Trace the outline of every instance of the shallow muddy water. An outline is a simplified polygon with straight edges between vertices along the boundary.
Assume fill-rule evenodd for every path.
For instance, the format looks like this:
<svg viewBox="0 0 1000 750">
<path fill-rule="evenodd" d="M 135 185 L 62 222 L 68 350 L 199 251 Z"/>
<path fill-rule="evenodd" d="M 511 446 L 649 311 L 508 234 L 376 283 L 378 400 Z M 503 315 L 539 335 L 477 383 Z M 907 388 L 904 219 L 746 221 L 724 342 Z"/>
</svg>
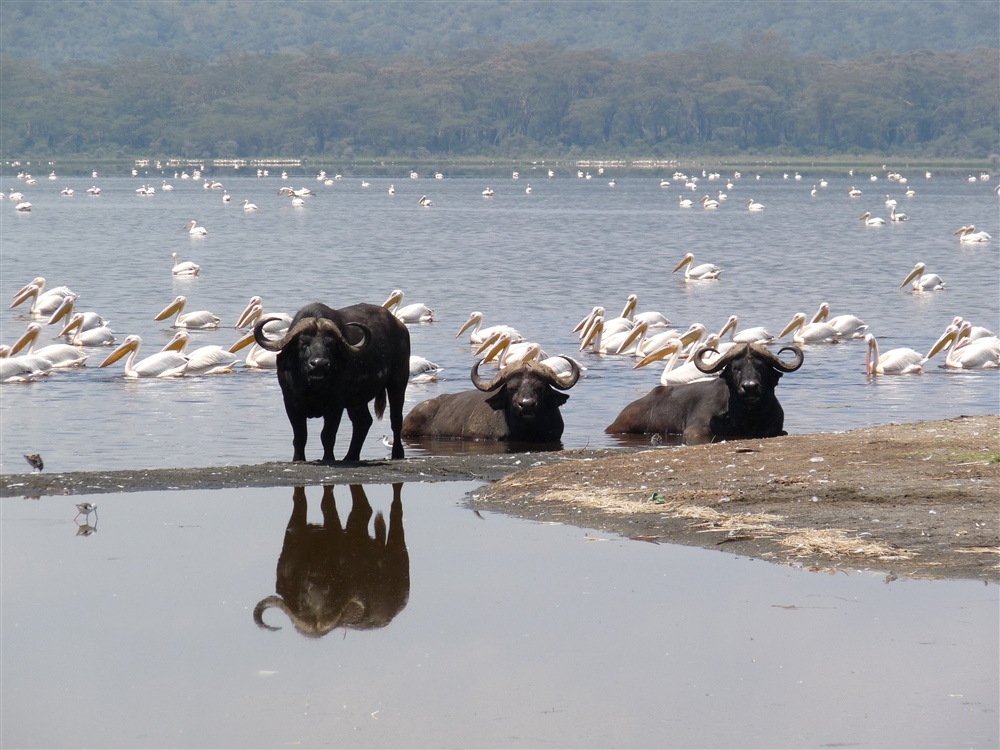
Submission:
<svg viewBox="0 0 1000 750">
<path fill-rule="evenodd" d="M 3 747 L 609 747 L 809 747 L 995 747 L 998 742 L 998 587 L 981 583 L 896 580 L 864 573 L 819 574 L 713 551 L 625 540 L 594 531 L 474 512 L 463 506 L 473 482 L 333 487 L 333 502 L 345 531 L 296 528 L 285 535 L 295 506 L 313 526 L 323 523 L 321 487 L 130 493 L 84 497 L 6 498 L 1 502 Z M 279 593 L 327 614 L 311 636 L 277 605 L 254 613 Z M 388 524 L 387 542 L 379 552 L 363 495 Z M 77 501 L 97 503 L 96 512 L 74 519 Z M 357 570 L 370 570 L 378 585 L 357 580 Z"/>
</svg>

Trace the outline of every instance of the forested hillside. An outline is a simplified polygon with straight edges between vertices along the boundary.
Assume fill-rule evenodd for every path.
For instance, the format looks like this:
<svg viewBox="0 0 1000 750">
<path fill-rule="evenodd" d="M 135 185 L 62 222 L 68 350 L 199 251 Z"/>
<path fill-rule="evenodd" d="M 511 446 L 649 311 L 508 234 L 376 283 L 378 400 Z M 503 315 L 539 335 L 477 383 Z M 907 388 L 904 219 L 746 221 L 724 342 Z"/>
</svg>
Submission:
<svg viewBox="0 0 1000 750">
<path fill-rule="evenodd" d="M 743 34 L 773 32 L 787 39 L 790 53 L 844 59 L 884 50 L 897 52 L 963 50 L 1000 47 L 1000 8 L 995 0 L 648 0 L 480 0 L 474 1 L 406 0 L 300 0 L 294 3 L 263 0 L 3 0 L 0 4 L 0 53 L 49 64 L 78 60 L 105 63 L 121 57 L 144 57 L 154 50 L 212 59 L 227 53 L 288 53 L 316 44 L 333 53 L 384 57 L 542 42 L 578 49 L 610 49 L 617 57 L 634 58 L 653 52 L 674 51 L 721 40 L 737 41 Z"/>
</svg>

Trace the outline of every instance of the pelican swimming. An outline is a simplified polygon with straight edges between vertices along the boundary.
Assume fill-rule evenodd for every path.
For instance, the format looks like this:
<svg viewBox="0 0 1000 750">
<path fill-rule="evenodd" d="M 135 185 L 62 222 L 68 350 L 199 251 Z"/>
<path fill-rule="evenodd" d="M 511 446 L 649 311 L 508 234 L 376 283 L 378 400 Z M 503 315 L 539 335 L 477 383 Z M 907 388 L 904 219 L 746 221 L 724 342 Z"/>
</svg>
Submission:
<svg viewBox="0 0 1000 750">
<path fill-rule="evenodd" d="M 89 356 L 82 348 L 67 344 L 54 344 L 35 349 L 41 330 L 41 325 L 33 322 L 28 325 L 24 333 L 14 344 L 11 349 L 11 355 L 15 355 L 27 346 L 26 356 L 37 356 L 49 361 L 54 368 L 73 367 L 83 365 Z"/>
<path fill-rule="evenodd" d="M 258 210 L 258 206 L 256 204 L 252 203 L 247 199 L 245 199 L 239 204 L 243 207 L 244 211 L 253 211 Z"/>
<path fill-rule="evenodd" d="M 720 341 L 724 340 L 726 333 L 729 333 L 729 341 L 733 343 L 767 343 L 775 339 L 775 335 L 762 326 L 758 326 L 745 329 L 737 333 L 739 322 L 738 316 L 732 314 L 717 334 Z"/>
<path fill-rule="evenodd" d="M 594 352 L 600 354 L 615 354 L 632 332 L 631 328 L 614 332 L 605 330 L 605 319 L 601 316 L 596 316 L 593 321 L 588 332 L 580 346 L 579 351 L 583 351 L 589 347 Z"/>
<path fill-rule="evenodd" d="M 959 326 L 952 324 L 947 327 L 942 335 L 929 350 L 925 359 L 929 359 L 942 350 L 951 347 L 946 357 L 944 367 L 954 369 L 984 369 L 1000 367 L 1000 340 L 995 336 L 978 338 L 974 339 L 970 337 L 972 326 L 968 321 L 962 321 Z"/>
<path fill-rule="evenodd" d="M 651 311 L 635 312 L 637 305 L 637 296 L 634 294 L 629 294 L 622 315 L 636 323 L 641 322 L 646 322 L 650 328 L 664 328 L 669 327 L 670 321 L 664 314 L 658 311 Z"/>
<path fill-rule="evenodd" d="M 166 191 L 170 191 L 174 190 L 174 187 L 165 180 L 161 181 L 161 190 Z"/>
<path fill-rule="evenodd" d="M 660 376 L 660 383 L 665 386 L 682 384 L 711 379 L 718 376 L 701 372 L 695 368 L 692 362 L 688 362 L 677 368 L 677 363 L 684 346 L 680 339 L 673 339 L 666 342 L 634 365 L 633 369 L 647 366 L 666 357 L 667 362 Z"/>
<path fill-rule="evenodd" d="M 887 193 L 886 198 L 885 205 L 888 207 L 894 207 L 897 205 L 897 201 L 894 199 L 892 199 Z"/>
<path fill-rule="evenodd" d="M 74 346 L 85 347 L 112 346 L 115 342 L 114 332 L 107 325 L 103 324 L 89 328 L 84 328 L 84 316 L 89 313 L 74 313 L 69 321 L 60 332 L 58 336 L 71 336 L 69 343 Z"/>
<path fill-rule="evenodd" d="M 473 311 L 469 317 L 456 334 L 455 338 L 459 337 L 467 330 L 472 329 L 469 338 L 472 344 L 481 344 L 487 339 L 497 333 L 504 333 L 510 336 L 514 343 L 523 341 L 523 337 L 515 328 L 505 325 L 498 325 L 485 328 L 482 328 L 483 317 L 483 313 L 479 311 Z"/>
<path fill-rule="evenodd" d="M 748 209 L 750 211 L 763 211 L 765 208 L 765 206 L 751 198 L 744 204 Z"/>
<path fill-rule="evenodd" d="M 64 318 L 71 319 L 78 315 L 81 319 L 78 324 L 78 328 L 83 331 L 107 325 L 107 321 L 95 312 L 75 313 L 74 309 L 76 298 L 72 296 L 66 295 L 59 306 L 51 315 L 45 325 L 53 325 Z M 67 335 L 64 333 L 59 333 L 60 336 Z"/>
<path fill-rule="evenodd" d="M 177 328 L 200 329 L 216 329 L 221 319 L 207 310 L 197 311 L 185 314 L 183 312 L 186 302 L 186 296 L 177 296 L 174 301 L 153 318 L 157 321 L 165 320 L 172 315 L 176 314 L 172 327 Z"/>
<path fill-rule="evenodd" d="M 174 252 L 172 255 L 173 261 L 172 274 L 175 276 L 197 276 L 200 272 L 201 266 L 191 261 L 184 261 L 182 262 L 178 260 L 178 253 Z"/>
<path fill-rule="evenodd" d="M 75 194 L 73 189 L 68 187 L 64 188 L 61 192 L 60 195 L 71 197 Z"/>
<path fill-rule="evenodd" d="M 90 195 L 97 196 L 101 194 L 101 189 L 95 185 L 90 188 L 88 188 L 86 192 Z"/>
<path fill-rule="evenodd" d="M 431 207 L 433 204 L 431 200 L 424 194 L 418 201 L 418 205 L 422 207 Z"/>
<path fill-rule="evenodd" d="M 409 361 L 409 383 L 419 383 L 432 382 L 437 380 L 437 375 L 444 370 L 442 367 L 421 356 L 411 355 Z"/>
<path fill-rule="evenodd" d="M 865 226 L 872 227 L 885 225 L 885 220 L 879 217 L 873 217 L 870 212 L 866 212 L 858 219 L 864 222 Z"/>
<path fill-rule="evenodd" d="M 858 197 L 862 195 L 862 191 L 852 186 L 848 192 L 849 197 Z"/>
<path fill-rule="evenodd" d="M 681 195 L 679 198 L 679 206 L 683 208 L 689 208 L 694 205 L 692 201 L 688 199 Z"/>
<path fill-rule="evenodd" d="M 693 253 L 687 253 L 682 260 L 675 268 L 672 273 L 675 273 L 686 266 L 684 277 L 686 282 L 705 280 L 716 280 L 723 271 L 723 269 L 711 263 L 705 263 L 695 266 L 693 262 L 694 258 Z"/>
<path fill-rule="evenodd" d="M 26 201 L 19 201 L 15 206 L 15 211 L 26 213 L 31 211 L 33 207 L 31 203 Z"/>
<path fill-rule="evenodd" d="M 941 290 L 945 288 L 945 282 L 936 274 L 924 274 L 925 266 L 924 262 L 918 262 L 900 285 L 900 290 L 912 281 L 913 283 L 912 288 L 915 293 L 918 293 Z"/>
<path fill-rule="evenodd" d="M 389 188 L 388 189 L 388 194 L 392 195 L 395 193 L 395 189 L 393 184 L 390 184 Z"/>
<path fill-rule="evenodd" d="M 170 342 L 165 345 L 161 352 L 175 351 L 188 359 L 185 375 L 206 375 L 230 373 L 239 358 L 230 350 L 217 345 L 206 345 L 188 353 L 187 348 L 190 341 L 190 335 L 185 329 L 176 332 Z"/>
<path fill-rule="evenodd" d="M 28 313 L 34 317 L 51 316 L 62 305 L 67 297 L 79 298 L 66 287 L 59 287 L 44 293 L 39 285 L 32 283 L 21 289 L 9 307 L 12 308 L 20 305 L 29 299 L 33 299 Z"/>
<path fill-rule="evenodd" d="M 291 325 L 293 317 L 289 314 L 282 312 L 269 312 L 265 313 L 260 296 L 253 296 L 239 317 L 234 327 L 238 329 L 253 325 L 260 318 L 268 318 L 262 329 L 269 338 L 282 338 Z"/>
<path fill-rule="evenodd" d="M 175 351 L 164 352 L 160 351 L 136 363 L 135 361 L 142 342 L 140 337 L 136 335 L 129 335 L 118 348 L 113 351 L 98 367 L 103 368 L 115 363 L 127 354 L 128 358 L 125 364 L 125 377 L 130 378 L 153 377 L 178 377 L 184 375 L 188 364 L 188 359 Z"/>
<path fill-rule="evenodd" d="M 492 188 L 488 187 L 486 189 L 482 191 L 482 195 L 485 197 L 492 197 L 494 196 L 494 192 Z"/>
<path fill-rule="evenodd" d="M 662 347 L 669 341 L 674 340 L 681 341 L 683 348 L 700 341 L 705 332 L 705 327 L 699 323 L 694 323 L 685 332 L 678 329 L 670 329 L 653 334 L 649 333 L 648 328 L 644 328 L 638 325 L 629 331 L 615 352 L 617 354 L 631 353 L 638 357 L 646 357 Z"/>
<path fill-rule="evenodd" d="M 395 289 L 382 305 L 396 316 L 400 320 L 405 323 L 415 323 L 432 322 L 434 311 L 422 303 L 414 303 L 404 306 L 402 304 L 404 294 L 401 290 Z"/>
<path fill-rule="evenodd" d="M 968 243 L 985 242 L 991 240 L 991 235 L 984 231 L 976 232 L 974 224 L 967 227 L 963 227 L 952 234 L 959 235 L 961 243 Z"/>
<path fill-rule="evenodd" d="M 792 341 L 797 344 L 806 344 L 836 342 L 840 336 L 833 326 L 823 322 L 807 323 L 805 314 L 800 312 L 795 314 L 777 337 L 779 339 L 795 330 Z"/>
<path fill-rule="evenodd" d="M 41 376 L 48 375 L 53 365 L 42 357 L 19 356 L 15 357 L 9 356 L 10 346 L 0 346 L 0 382 L 4 383 L 19 382 L 30 382 Z"/>
<path fill-rule="evenodd" d="M 830 307 L 827 302 L 822 302 L 810 322 L 815 323 L 825 322 L 836 330 L 839 338 L 862 338 L 868 327 L 860 318 L 850 314 L 845 314 L 829 318 Z"/>
<path fill-rule="evenodd" d="M 188 230 L 189 235 L 194 236 L 205 236 L 208 234 L 205 228 L 197 225 L 196 220 L 192 220 L 188 224 L 183 227 L 184 230 Z"/>
<path fill-rule="evenodd" d="M 719 201 L 711 198 L 706 194 L 699 202 L 701 203 L 704 209 L 718 209 L 720 205 Z"/>
<path fill-rule="evenodd" d="M 533 360 L 545 359 L 549 356 L 537 342 L 515 342 L 508 336 L 502 333 L 495 335 L 484 342 L 476 352 L 477 356 L 485 352 L 482 362 L 486 362 L 496 359 L 498 368 L 502 370 L 512 366 Z"/>
<path fill-rule="evenodd" d="M 263 349 L 256 342 L 253 331 L 251 331 L 236 342 L 229 348 L 230 352 L 234 353 L 247 346 L 251 346 L 245 359 L 245 367 L 248 369 L 276 369 L 278 352 Z"/>
<path fill-rule="evenodd" d="M 890 222 L 897 223 L 910 220 L 909 218 L 905 213 L 897 212 L 896 207 L 892 206 L 890 213 Z"/>
<path fill-rule="evenodd" d="M 908 348 L 895 348 L 880 355 L 877 341 L 874 335 L 869 333 L 864 336 L 867 345 L 866 362 L 866 372 L 867 376 L 898 374 L 922 374 L 922 363 L 926 360 L 920 353 Z"/>
</svg>

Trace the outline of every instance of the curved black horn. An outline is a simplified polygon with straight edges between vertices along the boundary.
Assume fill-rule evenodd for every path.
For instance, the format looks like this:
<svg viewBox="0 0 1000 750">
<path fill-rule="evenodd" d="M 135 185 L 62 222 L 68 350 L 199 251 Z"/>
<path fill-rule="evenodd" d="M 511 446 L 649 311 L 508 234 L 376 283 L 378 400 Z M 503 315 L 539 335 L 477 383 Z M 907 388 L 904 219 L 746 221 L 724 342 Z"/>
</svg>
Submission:
<svg viewBox="0 0 1000 750">
<path fill-rule="evenodd" d="M 258 320 L 254 325 L 253 330 L 254 339 L 261 348 L 271 351 L 279 352 L 292 340 L 304 331 L 315 327 L 317 319 L 313 317 L 303 318 L 288 330 L 284 336 L 279 339 L 268 339 L 263 332 L 264 325 L 272 321 L 281 319 L 277 316 L 269 316 Z"/>
<path fill-rule="evenodd" d="M 351 322 L 345 324 L 345 328 L 349 326 L 353 326 L 359 328 L 362 334 L 362 340 L 356 345 L 350 344 L 337 325 L 331 320 L 324 318 L 317 318 L 317 324 L 318 328 L 333 334 L 348 353 L 352 356 L 357 356 L 365 349 L 372 339 L 372 333 L 369 327 L 361 323 Z"/>
<path fill-rule="evenodd" d="M 748 350 L 748 345 L 741 344 L 732 347 L 723 354 L 720 354 L 712 363 L 706 363 L 703 358 L 709 352 L 719 354 L 718 349 L 708 347 L 700 349 L 695 353 L 693 360 L 695 367 L 700 371 L 707 374 L 711 374 L 719 372 L 731 362 L 735 358 L 744 354 Z"/>
<path fill-rule="evenodd" d="M 277 607 L 290 615 L 287 605 L 281 597 L 273 595 L 267 597 L 259 602 L 255 607 L 253 613 L 254 622 L 260 627 L 272 631 L 276 631 L 282 629 L 278 626 L 271 626 L 266 624 L 263 620 L 263 613 L 271 606 Z"/>
<path fill-rule="evenodd" d="M 471 372 L 471 379 L 476 388 L 482 391 L 489 392 L 497 389 L 506 382 L 507 374 L 502 371 L 495 376 L 492 380 L 487 381 L 479 375 L 478 368 L 482 361 L 480 360 L 473 365 Z"/>
<path fill-rule="evenodd" d="M 786 372 L 794 372 L 802 366 L 804 359 L 804 355 L 802 351 L 798 346 L 792 345 L 783 346 L 776 354 L 768 350 L 762 346 L 759 349 L 762 356 L 773 368 Z M 787 350 L 793 352 L 794 356 L 790 362 L 784 362 L 778 355 Z"/>
<path fill-rule="evenodd" d="M 570 377 L 566 379 L 561 378 L 556 372 L 546 365 L 539 364 L 538 371 L 542 373 L 551 386 L 560 390 L 568 390 L 576 384 L 582 374 L 578 363 L 570 357 L 565 355 L 557 355 L 561 358 L 564 359 L 569 363 L 571 370 Z"/>
</svg>

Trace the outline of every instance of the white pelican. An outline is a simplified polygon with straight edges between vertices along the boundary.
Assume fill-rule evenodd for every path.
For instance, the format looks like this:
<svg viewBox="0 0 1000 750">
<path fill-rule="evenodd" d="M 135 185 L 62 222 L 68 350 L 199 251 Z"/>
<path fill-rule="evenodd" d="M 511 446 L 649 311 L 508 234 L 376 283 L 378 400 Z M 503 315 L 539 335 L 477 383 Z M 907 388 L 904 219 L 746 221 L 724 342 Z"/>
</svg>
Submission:
<svg viewBox="0 0 1000 750">
<path fill-rule="evenodd" d="M 173 261 L 172 274 L 175 276 L 195 276 L 200 274 L 201 266 L 191 261 L 186 261 L 180 262 L 178 259 L 178 253 L 174 252 L 172 255 Z"/>
<path fill-rule="evenodd" d="M 679 198 L 679 206 L 683 208 L 689 208 L 693 206 L 693 202 L 689 199 L 687 199 L 682 194 Z"/>
<path fill-rule="evenodd" d="M 175 351 L 188 359 L 185 375 L 206 375 L 230 373 L 239 358 L 230 350 L 217 345 L 209 345 L 198 348 L 191 352 L 186 351 L 190 340 L 190 335 L 185 329 L 176 332 L 171 340 L 163 348 L 161 352 Z"/>
<path fill-rule="evenodd" d="M 970 321 L 966 321 L 960 316 L 956 316 L 952 322 L 957 328 L 961 327 L 963 323 L 969 323 L 970 329 L 969 327 L 968 337 L 973 340 L 981 338 L 996 337 L 996 333 L 982 326 L 973 325 Z"/>
<path fill-rule="evenodd" d="M 252 203 L 247 199 L 245 199 L 239 204 L 243 207 L 244 211 L 253 211 L 258 210 L 258 206 L 256 204 Z"/>
<path fill-rule="evenodd" d="M 10 346 L 1 346 L 0 351 L 0 382 L 4 383 L 15 382 L 29 382 L 40 376 L 48 375 L 52 367 L 52 363 L 40 357 L 19 356 L 15 357 L 9 356 Z"/>
<path fill-rule="evenodd" d="M 527 195 L 532 193 L 532 187 L 529 182 L 529 184 L 526 187 L 525 191 Z"/>
<path fill-rule="evenodd" d="M 613 179 L 609 181 L 608 185 L 612 188 L 616 187 L 616 179 L 613 178 Z"/>
<path fill-rule="evenodd" d="M 682 260 L 675 268 L 672 273 L 675 273 L 686 266 L 684 277 L 686 282 L 705 280 L 716 280 L 723 271 L 720 267 L 710 263 L 705 263 L 695 266 L 693 263 L 694 257 L 692 253 L 687 253 Z"/>
<path fill-rule="evenodd" d="M 903 222 L 904 221 L 908 221 L 909 217 L 905 213 L 897 212 L 896 207 L 892 206 L 890 213 L 890 222 L 895 223 Z"/>
<path fill-rule="evenodd" d="M 361 183 L 361 188 L 365 188 L 370 187 L 370 183 L 368 181 L 362 180 Z"/>
<path fill-rule="evenodd" d="M 76 298 L 68 295 L 63 298 L 63 302 L 59 305 L 47 321 L 45 325 L 53 325 L 64 318 L 72 318 L 76 315 L 80 316 L 81 320 L 78 326 L 81 330 L 87 330 L 106 325 L 107 321 L 102 318 L 98 313 L 94 312 L 74 313 L 74 307 Z M 64 333 L 59 333 L 60 336 L 67 335 Z"/>
<path fill-rule="evenodd" d="M 759 202 L 755 202 L 752 198 L 745 204 L 750 211 L 760 211 L 764 210 L 765 206 Z"/>
<path fill-rule="evenodd" d="M 485 197 L 492 197 L 494 196 L 494 192 L 492 188 L 488 187 L 486 189 L 482 191 L 482 195 Z"/>
<path fill-rule="evenodd" d="M 41 325 L 33 322 L 28 325 L 24 333 L 14 344 L 11 349 L 11 355 L 15 355 L 22 349 L 28 346 L 26 356 L 37 356 L 49 361 L 54 368 L 59 368 L 79 366 L 84 364 L 89 355 L 82 348 L 66 344 L 54 344 L 35 349 L 41 330 Z"/>
<path fill-rule="evenodd" d="M 104 324 L 89 328 L 84 328 L 84 317 L 87 313 L 74 313 L 70 320 L 60 332 L 58 336 L 71 336 L 69 343 L 74 346 L 85 347 L 112 346 L 115 342 L 115 337 L 113 332 L 108 326 Z"/>
<path fill-rule="evenodd" d="M 230 352 L 234 353 L 247 346 L 251 345 L 245 360 L 245 367 L 248 369 L 277 369 L 277 363 L 276 361 L 278 352 L 263 349 L 256 343 L 253 332 L 251 331 L 236 342 L 229 348 Z"/>
<path fill-rule="evenodd" d="M 72 197 L 74 194 L 74 190 L 71 188 L 67 187 L 63 189 L 62 190 L 60 194 L 64 196 Z"/>
<path fill-rule="evenodd" d="M 670 340 L 680 340 L 683 348 L 700 340 L 705 332 L 705 328 L 702 324 L 694 323 L 684 332 L 677 329 L 669 329 L 649 336 L 648 329 L 637 325 L 629 331 L 615 353 L 620 354 L 631 353 L 638 357 L 646 357 L 663 346 Z"/>
<path fill-rule="evenodd" d="M 86 192 L 90 195 L 96 196 L 101 194 L 101 189 L 95 185 L 90 188 L 88 188 Z"/>
<path fill-rule="evenodd" d="M 821 179 L 818 183 L 820 187 L 824 187 L 824 188 L 828 186 L 828 181 L 824 180 L 826 179 Z"/>
<path fill-rule="evenodd" d="M 205 228 L 197 225 L 195 220 L 193 220 L 183 227 L 184 230 L 188 230 L 189 235 L 194 236 L 204 236 L 208 234 Z"/>
<path fill-rule="evenodd" d="M 701 203 L 704 209 L 718 209 L 720 205 L 719 201 L 711 198 L 706 194 L 699 202 Z"/>
<path fill-rule="evenodd" d="M 503 334 L 497 334 L 483 343 L 477 351 L 476 355 L 486 352 L 481 362 L 487 362 L 496 358 L 498 367 L 501 370 L 527 361 L 547 358 L 549 355 L 543 351 L 541 345 L 536 342 L 514 342 L 507 336 Z"/>
<path fill-rule="evenodd" d="M 118 348 L 113 351 L 98 367 L 103 368 L 116 362 L 128 354 L 128 358 L 125 364 L 125 376 L 129 378 L 152 377 L 173 377 L 184 376 L 188 363 L 188 359 L 175 351 L 165 352 L 161 351 L 136 363 L 135 361 L 142 342 L 140 337 L 136 335 L 129 335 Z"/>
<path fill-rule="evenodd" d="M 433 204 L 431 200 L 424 194 L 418 201 L 418 205 L 422 207 L 431 207 Z"/>
<path fill-rule="evenodd" d="M 658 311 L 646 311 L 638 313 L 634 312 L 637 306 L 637 296 L 634 294 L 629 294 L 627 300 L 626 304 L 621 316 L 632 320 L 635 324 L 641 321 L 647 323 L 650 328 L 664 328 L 669 327 L 670 321 L 664 314 Z"/>
<path fill-rule="evenodd" d="M 864 225 L 870 227 L 885 225 L 885 220 L 879 217 L 873 217 L 870 212 L 866 212 L 858 219 L 864 222 Z"/>
<path fill-rule="evenodd" d="M 815 323 L 825 322 L 836 330 L 839 338 L 862 338 L 868 327 L 860 318 L 850 314 L 839 315 L 828 319 L 830 308 L 828 302 L 822 302 L 817 311 L 810 322 Z"/>
<path fill-rule="evenodd" d="M 738 316 L 732 314 L 717 335 L 721 342 L 727 333 L 729 333 L 729 341 L 733 343 L 768 343 L 775 339 L 774 335 L 761 326 L 751 327 L 737 333 L 739 322 Z"/>
<path fill-rule="evenodd" d="M 969 336 L 972 326 L 968 321 L 964 321 L 957 327 L 953 324 L 948 326 L 945 331 L 928 352 L 926 359 L 929 359 L 942 350 L 950 347 L 943 366 L 953 369 L 978 369 L 995 368 L 1000 366 L 1000 340 L 996 336 L 973 339 Z"/>
<path fill-rule="evenodd" d="M 885 205 L 888 207 L 893 207 L 897 205 L 897 201 L 894 199 L 892 199 L 887 193 L 886 198 Z"/>
<path fill-rule="evenodd" d="M 862 191 L 852 186 L 848 192 L 849 197 L 858 197 L 862 195 Z"/>
<path fill-rule="evenodd" d="M 296 208 L 305 207 L 305 202 L 304 198 L 296 196 L 291 196 L 291 205 Z"/>
<path fill-rule="evenodd" d="M 905 196 L 908 197 L 913 197 L 917 194 L 915 192 L 912 188 L 908 188 L 906 191 Z"/>
<path fill-rule="evenodd" d="M 423 357 L 411 354 L 409 362 L 409 382 L 416 383 L 432 382 L 437 380 L 437 375 L 444 369 L 440 366 Z"/>
<path fill-rule="evenodd" d="M 936 274 L 924 274 L 925 266 L 924 262 L 918 262 L 900 285 L 900 290 L 912 281 L 912 286 L 913 292 L 918 293 L 941 290 L 945 288 L 945 282 Z"/>
<path fill-rule="evenodd" d="M 153 318 L 157 321 L 165 320 L 172 315 L 176 314 L 172 327 L 177 328 L 200 329 L 216 329 L 221 319 L 207 310 L 193 312 L 185 314 L 183 312 L 187 298 L 181 295 L 176 297 L 174 301 Z"/>
<path fill-rule="evenodd" d="M 615 355 L 626 355 L 643 356 L 644 349 L 643 344 L 649 328 L 649 324 L 643 321 L 639 321 L 630 329 L 628 329 L 625 336 L 614 351 Z"/>
<path fill-rule="evenodd" d="M 168 183 L 166 182 L 168 181 L 165 180 L 161 181 L 161 190 L 166 191 L 170 191 L 174 190 L 174 187 Z"/>
<path fill-rule="evenodd" d="M 660 188 L 668 187 L 670 186 L 670 182 L 666 179 L 661 179 L 659 183 Z"/>
<path fill-rule="evenodd" d="M 482 328 L 483 313 L 479 311 L 473 311 L 469 316 L 468 320 L 464 323 L 454 337 L 457 338 L 468 329 L 472 328 L 469 338 L 471 344 L 481 344 L 492 336 L 497 333 L 503 333 L 508 335 L 514 344 L 523 341 L 523 336 L 515 329 L 506 325 L 499 325 L 486 328 Z"/>
<path fill-rule="evenodd" d="M 390 184 L 389 188 L 388 189 L 388 194 L 392 195 L 395 193 L 395 189 L 393 184 Z"/>
<path fill-rule="evenodd" d="M 952 234 L 960 236 L 960 242 L 965 243 L 985 242 L 991 240 L 991 235 L 984 231 L 976 232 L 974 224 L 969 226 L 961 228 Z"/>
<path fill-rule="evenodd" d="M 727 194 L 725 194 L 722 190 L 718 190 L 717 193 L 716 199 L 720 202 L 727 200 L 728 198 Z"/>
<path fill-rule="evenodd" d="M 555 175 L 555 174 L 554 170 L 548 168 L 547 175 L 549 178 L 553 178 Z"/>
<path fill-rule="evenodd" d="M 817 188 L 815 184 L 810 191 L 810 195 L 814 197 L 815 196 L 817 195 Z"/>
<path fill-rule="evenodd" d="M 271 319 L 264 325 L 262 330 L 271 338 L 280 338 L 286 333 L 294 317 L 284 312 L 264 312 L 260 296 L 253 296 L 244 310 L 239 317 L 234 327 L 238 329 L 253 325 L 260 317 Z"/>
<path fill-rule="evenodd" d="M 51 316 L 64 302 L 66 297 L 78 298 L 67 287 L 59 287 L 44 293 L 37 284 L 32 283 L 23 288 L 11 303 L 10 308 L 16 307 L 29 299 L 33 300 L 28 313 L 34 317 Z"/>
<path fill-rule="evenodd" d="M 26 201 L 19 201 L 15 206 L 15 210 L 19 212 L 30 212 L 33 207 L 31 203 Z"/>
<path fill-rule="evenodd" d="M 899 348 L 890 350 L 880 355 L 877 341 L 874 335 L 869 333 L 864 336 L 867 344 L 866 363 L 866 372 L 867 376 L 898 374 L 922 374 L 922 365 L 924 358 L 920 353 L 908 348 Z"/>
<path fill-rule="evenodd" d="M 401 290 L 395 289 L 382 305 L 396 316 L 400 320 L 405 323 L 417 323 L 432 322 L 434 311 L 422 303 L 414 303 L 403 306 L 402 302 L 404 294 Z"/>
<path fill-rule="evenodd" d="M 839 336 L 837 330 L 832 326 L 823 322 L 806 323 L 806 317 L 804 313 L 800 312 L 794 315 L 790 321 L 782 330 L 776 338 L 782 338 L 794 330 L 793 342 L 797 344 L 804 344 L 834 342 L 838 340 Z"/>
<path fill-rule="evenodd" d="M 20 192 L 16 192 L 13 187 L 10 187 L 8 197 L 10 201 L 15 202 L 20 202 L 24 200 L 24 194 Z"/>
<path fill-rule="evenodd" d="M 46 290 L 46 279 L 43 277 L 35 277 L 34 279 L 19 290 L 12 296 L 16 298 L 27 292 L 32 285 L 38 286 L 38 296 L 53 295 L 57 296 L 60 300 L 66 296 L 72 296 L 77 299 L 80 296 L 66 286 L 60 285 Z"/>
<path fill-rule="evenodd" d="M 633 369 L 647 366 L 659 360 L 667 358 L 666 365 L 660 376 L 661 385 L 674 385 L 711 379 L 718 376 L 703 373 L 696 369 L 691 361 L 675 369 L 680 354 L 683 349 L 683 345 L 680 339 L 673 339 L 666 342 L 634 365 Z"/>
<path fill-rule="evenodd" d="M 605 330 L 605 319 L 601 316 L 597 316 L 593 321 L 588 332 L 580 346 L 579 351 L 583 351 L 589 347 L 597 354 L 615 354 L 624 341 L 631 333 L 631 329 L 622 330 L 615 332 Z"/>
</svg>

